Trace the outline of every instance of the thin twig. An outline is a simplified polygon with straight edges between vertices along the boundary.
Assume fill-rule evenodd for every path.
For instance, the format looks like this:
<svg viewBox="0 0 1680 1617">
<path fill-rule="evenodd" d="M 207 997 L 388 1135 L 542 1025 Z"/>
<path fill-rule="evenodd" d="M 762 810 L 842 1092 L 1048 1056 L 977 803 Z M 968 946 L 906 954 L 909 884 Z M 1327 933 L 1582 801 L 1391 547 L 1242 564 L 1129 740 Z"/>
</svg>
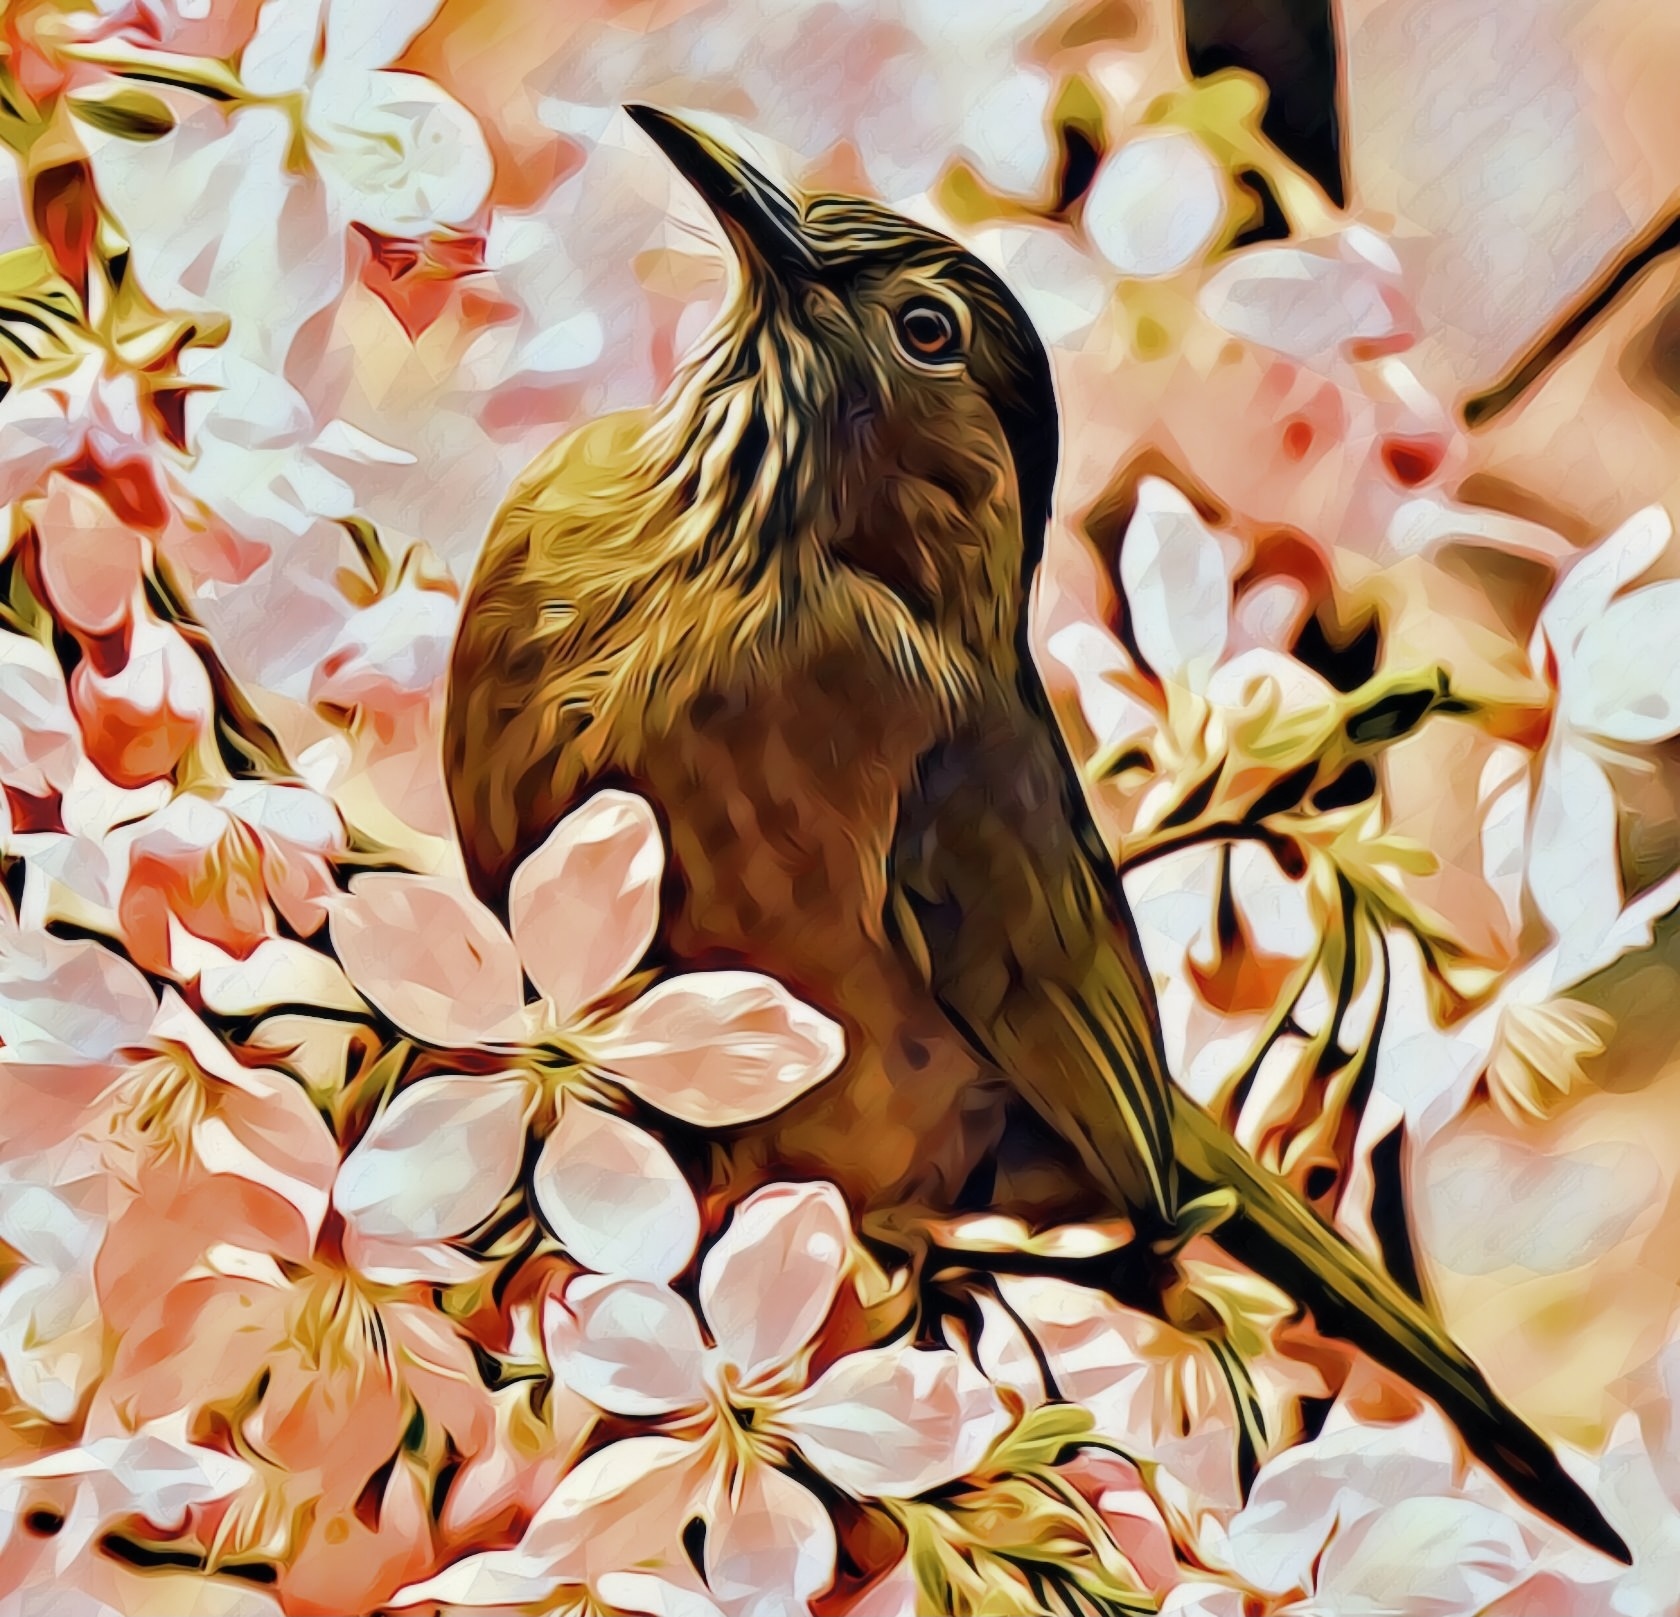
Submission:
<svg viewBox="0 0 1680 1617">
<path fill-rule="evenodd" d="M 1680 248 L 1680 206 L 1667 211 L 1616 255 L 1575 301 L 1530 344 L 1521 357 L 1497 383 L 1465 400 L 1461 412 L 1466 426 L 1474 430 L 1485 426 L 1516 403 L 1615 303 L 1642 272 L 1660 258 Z"/>
</svg>

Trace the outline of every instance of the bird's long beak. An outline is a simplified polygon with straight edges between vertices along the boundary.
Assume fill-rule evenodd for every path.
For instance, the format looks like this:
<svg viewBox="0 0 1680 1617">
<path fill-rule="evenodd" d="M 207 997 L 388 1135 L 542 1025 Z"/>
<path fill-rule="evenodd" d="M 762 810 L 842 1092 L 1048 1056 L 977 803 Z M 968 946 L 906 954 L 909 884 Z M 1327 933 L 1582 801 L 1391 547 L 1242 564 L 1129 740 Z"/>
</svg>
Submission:
<svg viewBox="0 0 1680 1617">
<path fill-rule="evenodd" d="M 736 153 L 672 114 L 642 104 L 629 104 L 624 110 L 658 145 L 679 172 L 692 184 L 728 231 L 738 248 L 744 243 L 775 273 L 808 277 L 817 274 L 818 265 L 805 236 L 798 207 L 786 193 Z"/>
</svg>

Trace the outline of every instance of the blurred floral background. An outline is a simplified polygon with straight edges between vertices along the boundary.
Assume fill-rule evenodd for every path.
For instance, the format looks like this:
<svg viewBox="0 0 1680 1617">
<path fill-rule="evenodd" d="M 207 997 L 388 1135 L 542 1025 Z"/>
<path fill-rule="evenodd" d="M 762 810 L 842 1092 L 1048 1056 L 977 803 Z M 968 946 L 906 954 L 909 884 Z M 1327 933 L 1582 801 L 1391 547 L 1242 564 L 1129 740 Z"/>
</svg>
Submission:
<svg viewBox="0 0 1680 1617">
<path fill-rule="evenodd" d="M 0 906 L 0 1612 L 1137 1613 L 1659 1614 L 1680 1587 L 1680 1341 L 1675 1338 L 1680 906 L 1680 269 L 1659 251 L 1680 189 L 1680 26 L 1633 0 L 1346 0 L 1334 10 L 1133 0 L 577 0 L 8 0 L 0 38 Z M 1349 1234 L 1433 1300 L 1503 1393 L 1553 1440 L 1636 1552 L 1626 1571 L 1570 1541 L 1475 1468 L 1431 1405 L 1314 1334 L 1284 1296 L 1208 1256 L 1185 1267 L 1260 1387 L 1271 1446 L 1244 1501 L 1234 1407 L 1209 1346 L 1068 1277 L 1082 1232 L 978 1231 L 978 1242 L 1038 1242 L 1042 1273 L 945 1276 L 945 1312 L 907 1333 L 905 1284 L 862 1247 L 832 1186 L 779 1184 L 723 1211 L 696 1206 L 683 1163 L 703 1131 L 763 1116 L 834 1069 L 840 1030 L 767 979 L 720 973 L 648 981 L 663 851 L 645 806 L 603 793 L 530 854 L 507 930 L 466 894 L 437 768 L 440 697 L 461 585 L 512 477 L 568 425 L 653 398 L 720 304 L 727 271 L 707 216 L 618 109 L 628 97 L 691 110 L 795 184 L 867 192 L 958 235 L 1010 280 L 1053 349 L 1066 440 L 1051 558 L 1036 603 L 1041 661 L 1127 875 L 1181 1080 Z M 1468 411 L 1598 284 L 1614 286 L 1519 393 Z"/>
</svg>

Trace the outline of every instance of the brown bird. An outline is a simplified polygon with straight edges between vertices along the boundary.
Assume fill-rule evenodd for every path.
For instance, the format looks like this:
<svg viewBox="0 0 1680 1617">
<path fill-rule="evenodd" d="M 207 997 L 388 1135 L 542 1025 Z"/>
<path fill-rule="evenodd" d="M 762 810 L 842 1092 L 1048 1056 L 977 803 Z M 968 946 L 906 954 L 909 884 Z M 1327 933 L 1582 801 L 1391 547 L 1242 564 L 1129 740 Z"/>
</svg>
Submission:
<svg viewBox="0 0 1680 1617">
<path fill-rule="evenodd" d="M 998 277 L 951 240 L 871 202 L 831 195 L 796 200 L 713 139 L 664 112 L 632 106 L 632 115 L 708 203 L 730 238 L 741 272 L 731 306 L 655 408 L 588 422 L 538 457 L 498 514 L 469 591 L 452 663 L 445 736 L 445 771 L 471 881 L 498 907 L 516 865 L 577 802 L 608 783 L 639 791 L 660 813 L 670 845 L 665 957 L 690 969 L 737 965 L 767 972 L 843 1022 L 849 1053 L 840 1072 L 733 1147 L 732 1186 L 791 1174 L 836 1181 L 873 1234 L 952 1208 L 995 1159 L 1019 1097 L 1066 1146 L 1084 1206 L 1124 1214 L 1164 1248 L 1196 1227 L 1310 1308 L 1321 1330 L 1345 1337 L 1438 1402 L 1477 1454 L 1525 1500 L 1622 1561 L 1628 1550 L 1538 1435 L 1507 1407 L 1433 1317 L 1256 1163 L 1169 1079 L 1151 983 L 1114 866 L 1099 837 L 1029 653 L 1026 604 L 1051 507 L 1059 427 L 1049 362 L 1026 314 Z"/>
</svg>

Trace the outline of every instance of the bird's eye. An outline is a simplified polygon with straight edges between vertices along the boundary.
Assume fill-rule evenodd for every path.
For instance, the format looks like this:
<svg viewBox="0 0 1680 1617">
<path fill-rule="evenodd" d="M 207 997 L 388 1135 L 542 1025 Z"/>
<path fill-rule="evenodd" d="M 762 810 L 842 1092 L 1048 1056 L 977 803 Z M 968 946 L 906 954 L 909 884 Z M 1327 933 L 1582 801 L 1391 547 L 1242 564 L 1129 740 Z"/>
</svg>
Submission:
<svg viewBox="0 0 1680 1617">
<path fill-rule="evenodd" d="M 900 344 L 908 357 L 923 363 L 937 363 L 960 357 L 962 340 L 960 326 L 953 312 L 942 302 L 933 298 L 924 297 L 914 299 L 902 306 L 897 313 L 895 327 Z"/>
</svg>

